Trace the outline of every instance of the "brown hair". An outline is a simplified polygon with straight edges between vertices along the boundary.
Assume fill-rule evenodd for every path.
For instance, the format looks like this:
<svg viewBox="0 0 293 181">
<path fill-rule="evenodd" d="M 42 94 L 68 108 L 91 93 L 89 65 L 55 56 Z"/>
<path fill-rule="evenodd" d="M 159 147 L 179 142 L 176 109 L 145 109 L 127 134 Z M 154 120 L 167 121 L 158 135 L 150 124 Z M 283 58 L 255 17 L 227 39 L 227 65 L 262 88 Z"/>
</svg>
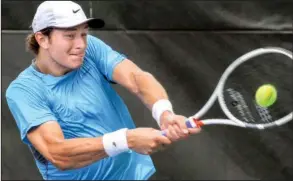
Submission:
<svg viewBox="0 0 293 181">
<path fill-rule="evenodd" d="M 32 51 L 36 56 L 39 52 L 39 47 L 40 47 L 35 37 L 35 35 L 36 34 L 33 33 L 29 34 L 26 38 L 26 46 L 28 51 Z M 43 35 L 50 37 L 48 38 L 50 38 L 51 33 L 53 29 L 54 28 L 47 28 L 40 31 Z"/>
</svg>

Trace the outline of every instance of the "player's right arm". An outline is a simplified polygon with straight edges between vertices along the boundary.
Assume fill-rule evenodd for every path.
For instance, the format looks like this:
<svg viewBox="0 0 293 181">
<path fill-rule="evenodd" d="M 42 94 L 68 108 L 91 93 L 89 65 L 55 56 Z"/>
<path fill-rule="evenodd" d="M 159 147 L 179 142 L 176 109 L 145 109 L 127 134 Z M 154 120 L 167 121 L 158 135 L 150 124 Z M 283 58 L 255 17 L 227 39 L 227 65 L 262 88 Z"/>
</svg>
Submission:
<svg viewBox="0 0 293 181">
<path fill-rule="evenodd" d="M 105 141 L 113 139 L 116 139 L 117 135 L 109 136 L 105 140 L 105 135 L 100 137 L 92 138 L 79 138 L 65 139 L 61 128 L 46 102 L 44 94 L 38 91 L 35 91 L 34 86 L 24 88 L 18 86 L 10 86 L 6 93 L 7 102 L 10 110 L 17 124 L 20 131 L 22 140 L 26 143 L 32 145 L 38 152 L 59 169 L 64 170 L 79 168 L 83 167 L 109 156 L 114 156 L 108 154 L 109 153 L 105 146 Z M 136 128 L 138 129 L 127 130 L 124 135 L 128 148 L 142 154 L 149 154 L 156 150 L 156 148 L 162 144 L 170 144 L 170 140 L 160 134 L 160 132 L 151 128 Z M 114 134 L 114 132 L 107 134 L 109 135 Z"/>
<path fill-rule="evenodd" d="M 36 128 L 28 132 L 27 137 L 29 141 L 35 149 L 39 151 L 44 157 L 54 165 L 61 170 L 65 170 L 70 169 L 83 167 L 95 161 L 97 161 L 107 157 L 107 155 L 104 149 L 102 141 L 102 137 L 96 138 L 83 138 L 65 139 L 61 128 L 57 122 L 52 120 L 44 123 L 40 125 Z"/>
<path fill-rule="evenodd" d="M 61 128 L 56 121 L 50 121 L 41 125 L 37 128 L 33 130 L 28 133 L 28 139 L 37 150 L 47 159 L 53 164 L 60 169 L 63 170 L 78 168 L 80 168 L 102 159 L 108 156 L 104 149 L 102 137 L 92 138 L 82 138 L 64 139 Z M 129 148 L 137 151 L 143 154 L 148 154 L 152 153 L 157 146 L 162 142 L 168 145 L 169 141 L 165 138 L 156 133 L 156 131 L 151 128 L 136 128 L 138 129 L 128 130 L 127 135 L 128 144 Z"/>
</svg>

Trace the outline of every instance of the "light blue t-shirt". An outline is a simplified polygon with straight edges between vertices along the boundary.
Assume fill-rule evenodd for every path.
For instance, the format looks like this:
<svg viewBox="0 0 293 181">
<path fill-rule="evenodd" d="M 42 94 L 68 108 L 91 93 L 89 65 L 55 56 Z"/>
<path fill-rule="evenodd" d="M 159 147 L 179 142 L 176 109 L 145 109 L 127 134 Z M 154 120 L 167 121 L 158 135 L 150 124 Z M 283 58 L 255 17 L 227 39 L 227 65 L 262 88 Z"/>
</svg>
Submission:
<svg viewBox="0 0 293 181">
<path fill-rule="evenodd" d="M 6 92 L 6 96 L 9 107 L 19 129 L 22 141 L 28 145 L 34 155 L 35 161 L 44 179 L 53 180 L 59 179 L 66 180 L 146 180 L 156 171 L 150 156 L 138 154 L 134 151 L 123 153 L 114 157 L 105 158 L 83 168 L 70 170 L 61 171 L 36 151 L 27 138 L 27 132 L 34 127 L 51 120 L 56 120 L 60 125 L 66 139 L 73 138 L 98 137 L 102 136 L 106 133 L 112 132 L 122 128 L 135 128 L 135 125 L 125 104 L 121 98 L 111 86 L 113 71 L 116 65 L 125 59 L 125 56 L 115 51 L 98 38 L 88 35 L 88 45 L 83 65 L 79 68 L 64 75 L 59 77 L 55 77 L 51 75 L 46 75 L 36 70 L 33 65 L 24 70 L 9 86 Z"/>
</svg>

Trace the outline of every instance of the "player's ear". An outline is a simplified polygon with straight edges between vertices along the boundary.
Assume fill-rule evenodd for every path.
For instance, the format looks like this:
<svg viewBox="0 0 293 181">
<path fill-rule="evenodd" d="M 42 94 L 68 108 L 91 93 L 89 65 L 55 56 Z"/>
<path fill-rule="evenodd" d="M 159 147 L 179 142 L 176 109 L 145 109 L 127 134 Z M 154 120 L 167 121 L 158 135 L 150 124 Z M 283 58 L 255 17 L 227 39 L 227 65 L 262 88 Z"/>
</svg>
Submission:
<svg viewBox="0 0 293 181">
<path fill-rule="evenodd" d="M 41 48 L 46 49 L 50 48 L 49 47 L 49 36 L 47 36 L 40 32 L 36 32 L 35 34 L 35 38 Z"/>
</svg>

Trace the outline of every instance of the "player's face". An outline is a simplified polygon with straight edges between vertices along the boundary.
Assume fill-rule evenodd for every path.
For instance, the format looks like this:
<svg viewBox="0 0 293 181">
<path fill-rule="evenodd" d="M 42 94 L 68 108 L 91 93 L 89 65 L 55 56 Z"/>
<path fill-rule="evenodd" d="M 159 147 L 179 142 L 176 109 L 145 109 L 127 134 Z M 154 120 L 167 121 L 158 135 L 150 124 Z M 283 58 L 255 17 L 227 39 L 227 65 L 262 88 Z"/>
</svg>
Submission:
<svg viewBox="0 0 293 181">
<path fill-rule="evenodd" d="M 50 42 L 47 49 L 52 59 L 58 63 L 58 64 L 66 69 L 75 69 L 81 66 L 83 62 L 84 57 L 87 44 L 87 40 L 88 26 L 87 24 L 83 24 L 72 28 L 64 29 L 54 29 L 54 31 L 52 31 Z"/>
</svg>

